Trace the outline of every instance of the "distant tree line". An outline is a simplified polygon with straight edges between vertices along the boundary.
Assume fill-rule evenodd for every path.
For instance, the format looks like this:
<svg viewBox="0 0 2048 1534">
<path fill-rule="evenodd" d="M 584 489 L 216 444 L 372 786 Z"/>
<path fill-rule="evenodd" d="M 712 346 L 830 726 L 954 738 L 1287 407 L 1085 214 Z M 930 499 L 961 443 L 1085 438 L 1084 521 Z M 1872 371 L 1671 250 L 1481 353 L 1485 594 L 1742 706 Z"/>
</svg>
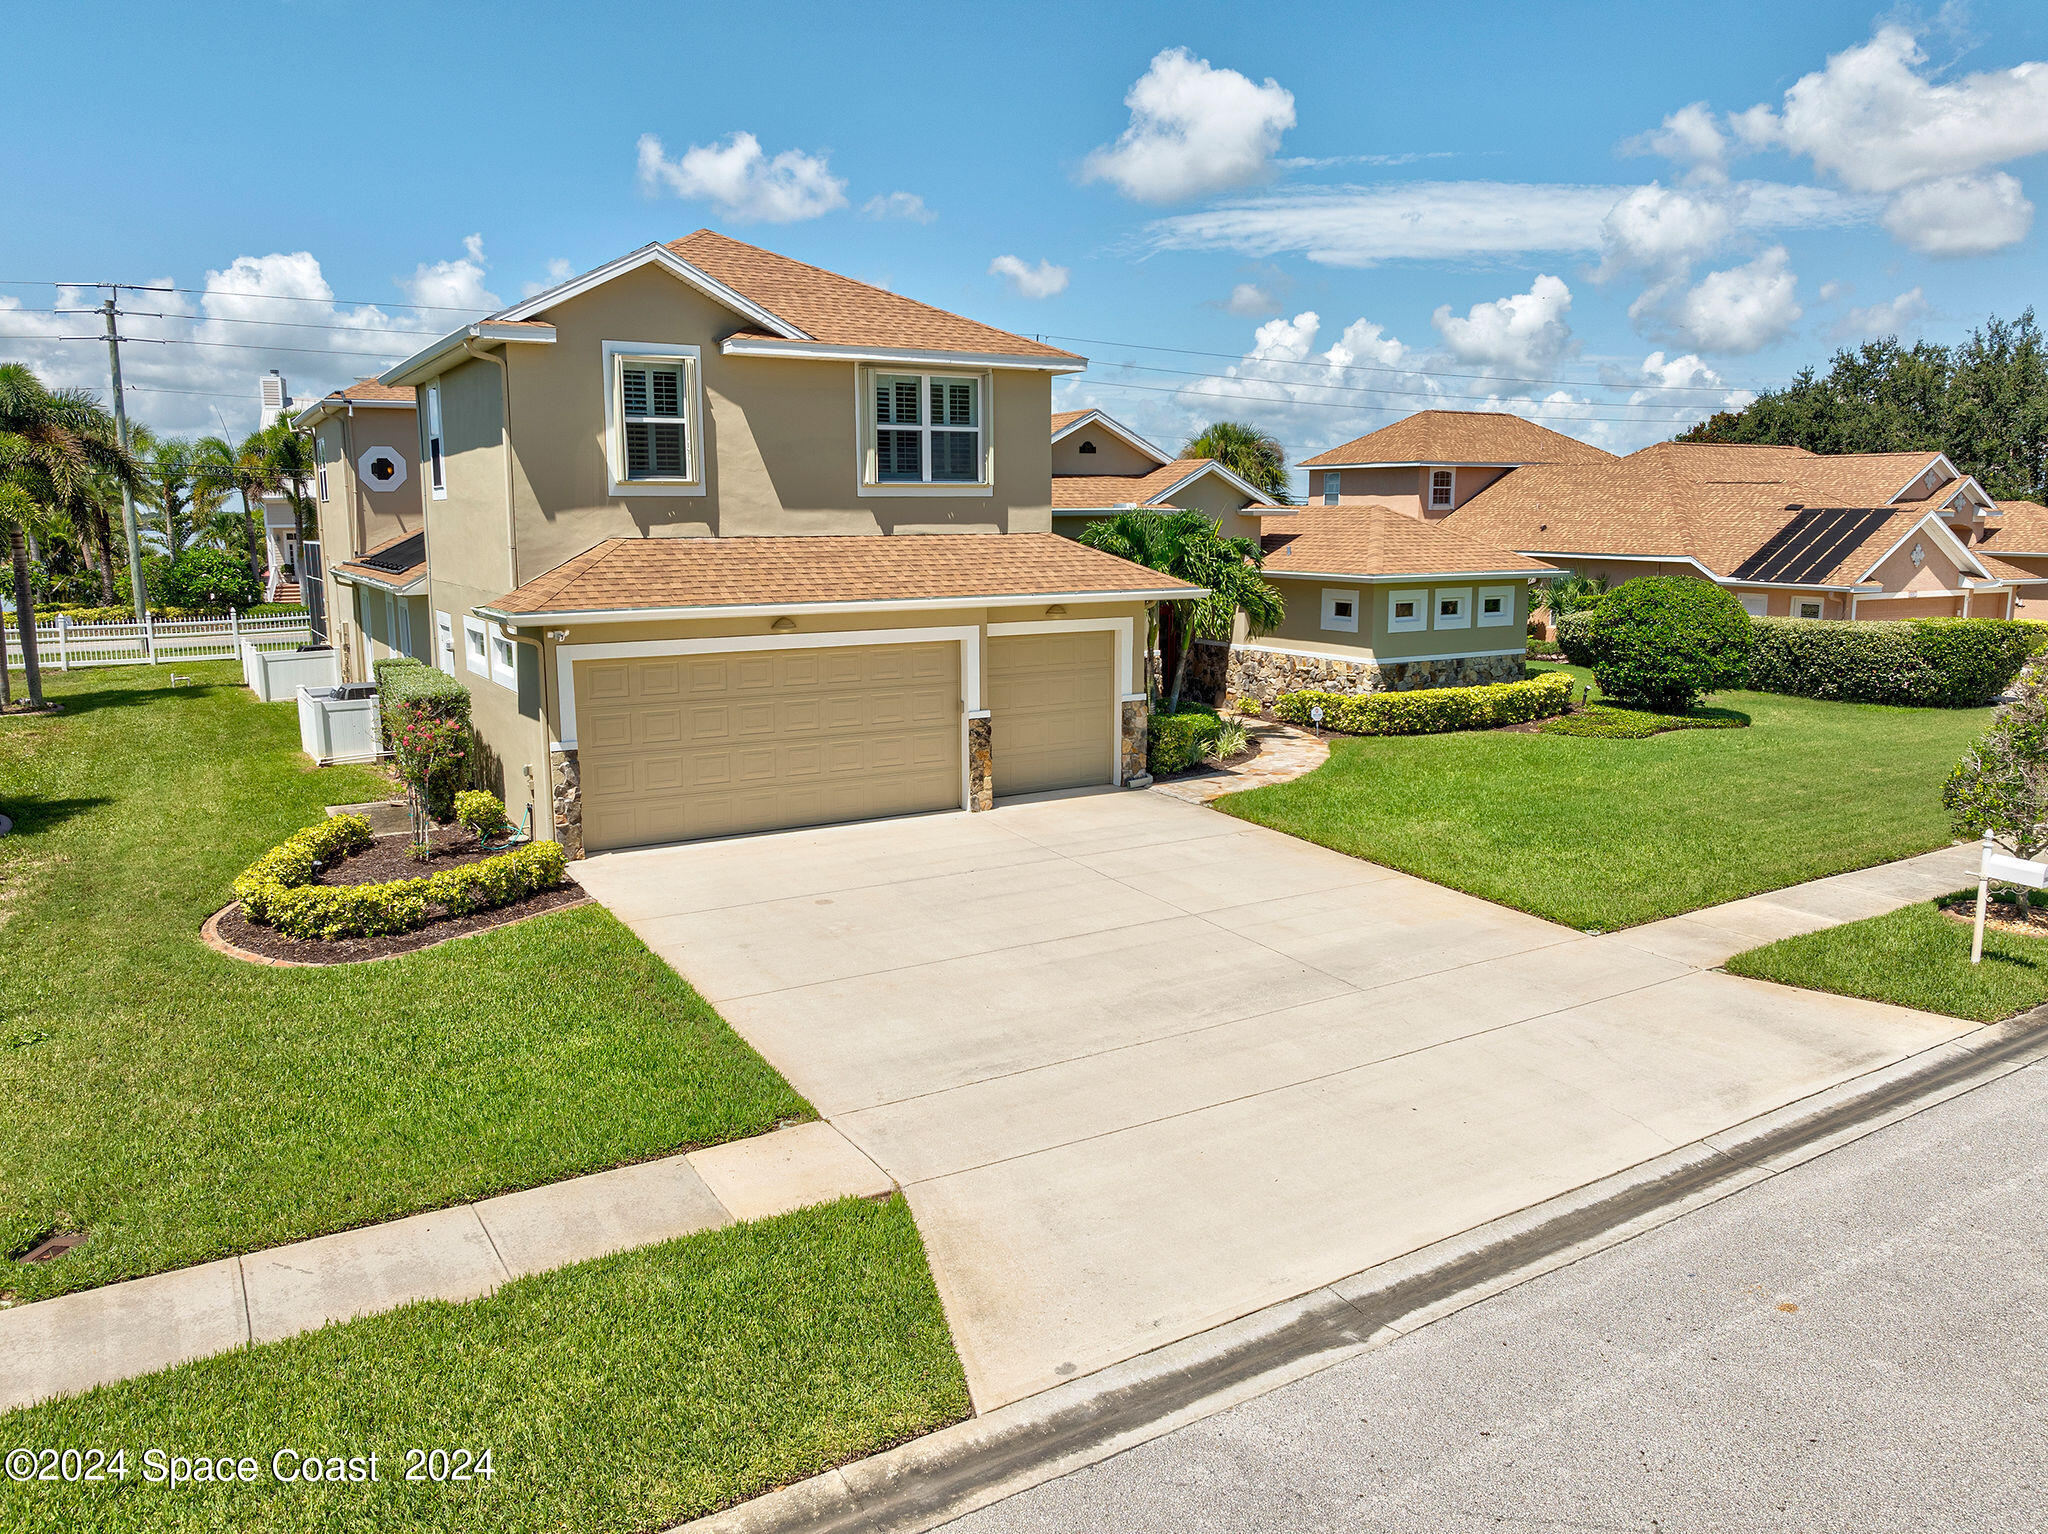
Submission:
<svg viewBox="0 0 2048 1534">
<path fill-rule="evenodd" d="M 1677 438 L 1681 441 L 1795 445 L 1820 453 L 1940 450 L 1966 474 L 1974 475 L 1995 499 L 2048 502 L 2048 345 L 2030 307 L 2015 321 L 1991 317 L 1959 345 L 1945 346 L 1921 340 L 1908 347 L 1892 336 L 1836 352 L 1825 374 L 1807 367 L 1782 388 L 1766 391 L 1742 410 L 1721 412 Z"/>
</svg>

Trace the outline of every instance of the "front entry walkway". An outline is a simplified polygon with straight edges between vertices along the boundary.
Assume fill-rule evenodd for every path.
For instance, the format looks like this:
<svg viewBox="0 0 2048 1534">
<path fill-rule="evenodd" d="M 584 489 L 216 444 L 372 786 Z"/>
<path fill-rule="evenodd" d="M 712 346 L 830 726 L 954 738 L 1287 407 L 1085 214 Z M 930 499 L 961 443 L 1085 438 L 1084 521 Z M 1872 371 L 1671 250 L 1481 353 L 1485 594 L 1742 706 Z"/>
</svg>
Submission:
<svg viewBox="0 0 2048 1534">
<path fill-rule="evenodd" d="M 1330 756 L 1329 742 L 1312 731 L 1277 721 L 1244 720 L 1249 733 L 1258 744 L 1259 752 L 1242 763 L 1226 766 L 1207 766 L 1155 784 L 1153 791 L 1196 804 L 1207 804 L 1228 793 L 1290 781 L 1320 767 Z"/>
<path fill-rule="evenodd" d="M 1744 903 L 1731 928 L 1707 913 L 1601 938 L 1588 936 L 1160 795 L 1103 790 L 1005 803 L 988 813 L 872 823 L 609 855 L 575 865 L 576 877 L 677 968 L 859 1148 L 906 1188 L 980 1409 L 985 1410 L 1230 1320 L 1519 1209 L 1970 1031 L 1961 1021 L 1706 972 L 1738 947 L 1956 885 L 1950 853 Z"/>
</svg>

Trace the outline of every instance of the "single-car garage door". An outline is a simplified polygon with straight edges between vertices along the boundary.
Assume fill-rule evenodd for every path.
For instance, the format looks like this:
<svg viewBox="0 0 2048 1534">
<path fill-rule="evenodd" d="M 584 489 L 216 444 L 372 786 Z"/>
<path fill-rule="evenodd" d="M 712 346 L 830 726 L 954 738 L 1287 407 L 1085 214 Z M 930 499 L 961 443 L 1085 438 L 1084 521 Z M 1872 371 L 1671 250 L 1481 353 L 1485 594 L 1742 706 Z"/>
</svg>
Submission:
<svg viewBox="0 0 2048 1534">
<path fill-rule="evenodd" d="M 842 647 L 579 662 L 574 668 L 585 846 L 593 850 L 961 807 L 963 774 L 958 646 L 947 644 Z"/>
<path fill-rule="evenodd" d="M 1018 794 L 1112 782 L 1114 755 L 1114 644 L 1110 632 L 993 636 L 988 647 L 994 790 L 998 794 Z"/>
</svg>

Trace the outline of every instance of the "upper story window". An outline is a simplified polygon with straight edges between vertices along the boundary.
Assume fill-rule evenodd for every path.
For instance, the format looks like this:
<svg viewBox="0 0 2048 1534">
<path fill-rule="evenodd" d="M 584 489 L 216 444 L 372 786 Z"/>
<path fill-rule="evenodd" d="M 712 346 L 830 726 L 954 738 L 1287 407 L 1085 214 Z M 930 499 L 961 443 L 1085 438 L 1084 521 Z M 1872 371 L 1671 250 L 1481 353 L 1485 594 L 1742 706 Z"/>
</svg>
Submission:
<svg viewBox="0 0 2048 1534">
<path fill-rule="evenodd" d="M 704 487 L 701 461 L 701 392 L 698 351 L 696 347 L 605 341 L 604 346 L 606 369 L 607 466 L 611 494 L 703 494 Z"/>
<path fill-rule="evenodd" d="M 446 486 L 440 389 L 436 385 L 426 388 L 426 441 L 425 448 L 430 492 L 433 498 L 446 498 Z"/>
<path fill-rule="evenodd" d="M 982 377 L 974 376 L 877 372 L 871 375 L 872 411 L 872 483 L 884 485 L 948 484 L 979 485 L 987 482 L 987 458 Z"/>
<path fill-rule="evenodd" d="M 1337 471 L 1327 471 L 1322 478 L 1322 498 L 1325 505 L 1339 505 L 1341 490 L 1341 474 Z"/>
<path fill-rule="evenodd" d="M 1454 504 L 1455 471 L 1451 469 L 1437 469 L 1430 472 L 1429 509 L 1451 509 Z"/>
<path fill-rule="evenodd" d="M 328 480 L 326 463 L 323 461 L 318 464 L 316 476 L 317 497 L 320 502 L 325 503 L 328 499 Z"/>
</svg>

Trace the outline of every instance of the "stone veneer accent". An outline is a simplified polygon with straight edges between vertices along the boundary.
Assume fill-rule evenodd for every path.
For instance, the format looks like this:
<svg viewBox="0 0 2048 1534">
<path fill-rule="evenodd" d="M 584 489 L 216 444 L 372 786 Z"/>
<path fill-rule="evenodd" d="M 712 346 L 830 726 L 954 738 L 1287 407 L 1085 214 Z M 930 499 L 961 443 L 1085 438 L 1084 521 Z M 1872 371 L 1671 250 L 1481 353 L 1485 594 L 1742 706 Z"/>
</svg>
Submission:
<svg viewBox="0 0 2048 1534">
<path fill-rule="evenodd" d="M 993 808 L 993 789 L 992 719 L 984 715 L 970 718 L 968 722 L 969 782 L 969 804 L 971 811 L 985 811 Z"/>
<path fill-rule="evenodd" d="M 566 857 L 573 861 L 584 856 L 580 775 L 577 753 L 573 750 L 556 749 L 550 752 L 554 837 L 563 847 Z"/>
<path fill-rule="evenodd" d="M 1378 692 L 1475 685 L 1522 680 L 1526 670 L 1524 653 L 1419 661 L 1369 661 L 1340 656 L 1290 653 L 1249 645 L 1226 647 L 1214 641 L 1198 641 L 1192 659 L 1187 691 L 1207 703 L 1220 703 L 1225 696 L 1254 697 L 1268 703 L 1287 693 L 1309 689 L 1360 695 Z"/>
<path fill-rule="evenodd" d="M 1149 707 L 1145 698 L 1125 699 L 1121 705 L 1121 782 L 1129 784 L 1147 773 L 1149 721 Z"/>
</svg>

